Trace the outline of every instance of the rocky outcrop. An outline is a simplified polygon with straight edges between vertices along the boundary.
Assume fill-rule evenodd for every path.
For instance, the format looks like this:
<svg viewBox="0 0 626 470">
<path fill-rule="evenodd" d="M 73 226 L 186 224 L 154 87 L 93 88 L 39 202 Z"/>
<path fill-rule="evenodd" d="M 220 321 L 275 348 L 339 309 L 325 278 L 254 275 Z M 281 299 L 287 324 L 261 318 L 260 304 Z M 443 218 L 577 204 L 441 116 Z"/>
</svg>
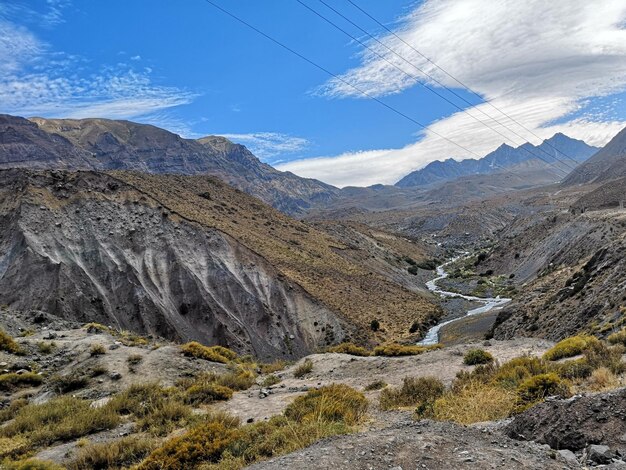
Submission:
<svg viewBox="0 0 626 470">
<path fill-rule="evenodd" d="M 554 449 L 566 449 L 580 453 L 591 445 L 606 445 L 612 455 L 626 455 L 626 389 L 623 388 L 612 392 L 585 396 L 578 396 L 565 400 L 551 400 L 535 406 L 515 417 L 511 423 L 506 426 L 505 433 L 513 439 L 530 440 L 547 444 Z M 610 461 L 597 463 L 610 463 Z"/>
<path fill-rule="evenodd" d="M 221 344 L 262 357 L 298 357 L 327 344 L 327 339 L 340 340 L 350 328 L 325 306 L 305 292 L 299 285 L 285 278 L 266 260 L 224 232 L 187 221 L 171 213 L 149 198 L 110 176 L 89 172 L 76 174 L 56 173 L 28 173 L 16 170 L 0 171 L 0 303 L 19 310 L 35 309 L 82 322 L 94 321 L 144 334 L 155 334 L 178 340 L 196 340 L 209 344 Z"/>
</svg>

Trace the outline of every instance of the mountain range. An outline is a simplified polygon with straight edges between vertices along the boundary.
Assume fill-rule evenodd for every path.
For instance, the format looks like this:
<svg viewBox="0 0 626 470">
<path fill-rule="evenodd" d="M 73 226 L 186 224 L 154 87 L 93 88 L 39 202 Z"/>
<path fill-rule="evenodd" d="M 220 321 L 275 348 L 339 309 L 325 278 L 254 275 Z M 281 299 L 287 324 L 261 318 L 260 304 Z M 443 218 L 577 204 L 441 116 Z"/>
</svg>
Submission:
<svg viewBox="0 0 626 470">
<path fill-rule="evenodd" d="M 450 158 L 444 161 L 433 161 L 423 168 L 410 173 L 397 182 L 396 186 L 404 188 L 409 187 L 422 187 L 453 180 L 465 176 L 502 172 L 504 170 L 524 163 L 527 170 L 529 162 L 544 169 L 553 166 L 562 167 L 561 176 L 569 171 L 575 163 L 568 160 L 567 156 L 577 162 L 581 162 L 593 155 L 599 148 L 591 146 L 580 140 L 573 139 L 559 132 L 538 146 L 527 143 L 516 148 L 503 144 L 495 150 L 480 159 L 469 159 L 458 161 Z"/>
</svg>

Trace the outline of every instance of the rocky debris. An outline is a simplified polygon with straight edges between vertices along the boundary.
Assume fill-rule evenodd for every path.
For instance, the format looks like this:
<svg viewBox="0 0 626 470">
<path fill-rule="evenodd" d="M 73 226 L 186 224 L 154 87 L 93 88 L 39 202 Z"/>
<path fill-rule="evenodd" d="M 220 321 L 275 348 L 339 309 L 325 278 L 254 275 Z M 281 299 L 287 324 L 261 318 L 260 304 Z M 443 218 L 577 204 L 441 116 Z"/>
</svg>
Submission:
<svg viewBox="0 0 626 470">
<path fill-rule="evenodd" d="M 427 421 L 413 422 L 408 416 L 404 421 L 384 429 L 326 439 L 300 451 L 249 467 L 256 470 L 268 470 L 290 468 L 307 469 L 330 468 L 339 470 L 402 469 L 406 470 L 421 469 L 438 470 L 461 469 L 494 469 L 498 468 L 515 469 L 578 469 L 580 465 L 566 460 L 547 447 L 531 443 L 520 443 L 492 431 L 475 427 L 465 427 L 450 423 Z"/>
<path fill-rule="evenodd" d="M 551 400 L 535 406 L 515 417 L 505 429 L 505 433 L 512 438 L 523 440 L 530 440 L 547 444 L 554 449 L 567 449 L 581 454 L 589 446 L 587 457 L 597 463 L 608 463 L 615 455 L 626 456 L 626 387 L 615 391 L 585 396 L 577 396 L 564 400 Z"/>
</svg>

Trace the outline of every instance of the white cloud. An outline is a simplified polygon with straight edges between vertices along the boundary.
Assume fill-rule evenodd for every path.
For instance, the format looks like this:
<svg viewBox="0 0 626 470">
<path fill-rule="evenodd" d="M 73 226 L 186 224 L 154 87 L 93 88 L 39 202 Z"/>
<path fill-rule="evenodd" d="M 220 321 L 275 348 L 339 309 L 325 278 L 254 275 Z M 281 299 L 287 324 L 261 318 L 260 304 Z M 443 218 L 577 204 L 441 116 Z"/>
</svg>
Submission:
<svg viewBox="0 0 626 470">
<path fill-rule="evenodd" d="M 618 119 L 608 119 L 604 111 L 567 120 L 568 115 L 581 109 L 586 99 L 620 92 L 626 88 L 626 3 L 612 0 L 554 0 L 550 2 L 539 0 L 486 2 L 482 0 L 427 0 L 414 9 L 398 26 L 396 33 L 446 70 L 545 139 L 558 130 L 596 145 L 604 143 L 626 124 Z M 451 157 L 461 159 L 474 156 L 434 136 L 437 131 L 482 156 L 502 143 L 504 138 L 471 119 L 464 113 L 456 113 L 430 125 L 417 143 L 395 150 L 378 150 L 286 163 L 279 168 L 339 185 L 355 184 L 390 183 L 433 160 Z M 376 97 L 400 92 L 416 85 L 416 81 L 365 49 L 362 53 L 362 65 L 343 74 L 342 79 Z M 448 87 L 459 87 L 454 81 L 410 48 L 391 35 L 378 38 Z M 353 88 L 334 78 L 318 89 L 318 93 L 337 98 L 362 97 Z M 477 108 L 501 121 L 535 144 L 538 139 L 485 104 Z M 373 41 L 370 46 L 392 63 L 415 77 L 419 72 Z M 522 139 L 501 128 L 475 109 L 469 111 L 510 137 L 507 143 L 523 143 Z M 430 80 L 423 78 L 431 86 L 438 86 Z"/>
<path fill-rule="evenodd" d="M 151 69 L 136 70 L 124 64 L 99 68 L 88 73 L 84 71 L 88 64 L 85 59 L 53 50 L 27 28 L 16 24 L 14 19 L 22 12 L 33 22 L 33 10 L 0 6 L 0 112 L 25 116 L 59 117 L 64 118 L 105 117 L 115 119 L 136 118 L 148 115 L 158 116 L 158 112 L 191 102 L 196 95 L 186 90 L 154 84 L 151 78 Z M 46 0 L 47 10 L 38 17 L 40 24 L 52 26 L 62 21 L 61 11 L 69 3 L 65 0 Z"/>
<path fill-rule="evenodd" d="M 301 137 L 297 137 L 281 133 L 269 132 L 256 132 L 258 133 L 238 134 L 219 134 L 235 142 L 246 145 L 256 156 L 265 161 L 271 161 L 277 157 L 282 155 L 295 153 L 301 151 L 309 146 L 310 142 L 306 139 Z"/>
</svg>

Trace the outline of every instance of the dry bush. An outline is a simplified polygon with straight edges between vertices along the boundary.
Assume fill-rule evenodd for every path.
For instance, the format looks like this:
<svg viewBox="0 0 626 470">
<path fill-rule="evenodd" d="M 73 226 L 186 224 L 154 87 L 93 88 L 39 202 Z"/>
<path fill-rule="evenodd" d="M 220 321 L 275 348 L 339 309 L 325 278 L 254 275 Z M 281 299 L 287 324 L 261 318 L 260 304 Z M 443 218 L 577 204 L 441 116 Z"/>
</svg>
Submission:
<svg viewBox="0 0 626 470">
<path fill-rule="evenodd" d="M 395 343 L 386 345 L 379 346 L 374 349 L 373 354 L 377 356 L 390 356 L 388 357 L 405 356 L 418 355 L 431 350 L 440 349 L 442 346 L 438 344 L 430 346 L 402 345 Z"/>
<path fill-rule="evenodd" d="M 380 399 L 380 407 L 384 410 L 405 407 L 417 407 L 420 416 L 426 415 L 430 411 L 435 400 L 443 395 L 445 391 L 445 386 L 440 380 L 434 377 L 405 377 L 402 386 L 398 388 L 387 388 L 381 392 Z"/>
<path fill-rule="evenodd" d="M 278 359 L 271 363 L 266 363 L 258 365 L 262 374 L 269 374 L 283 370 L 289 365 L 289 362 L 284 360 Z"/>
<path fill-rule="evenodd" d="M 199 383 L 188 388 L 185 393 L 185 401 L 190 404 L 196 405 L 201 404 L 209 404 L 218 401 L 225 401 L 230 399 L 233 394 L 233 390 L 227 387 L 213 383 Z"/>
<path fill-rule="evenodd" d="M 620 382 L 617 376 L 609 369 L 605 367 L 600 367 L 592 372 L 586 384 L 589 390 L 597 392 L 611 390 L 616 388 L 620 386 Z"/>
<path fill-rule="evenodd" d="M 4 331 L 0 329 L 0 350 L 13 354 L 21 355 L 25 353 L 24 352 L 18 343 L 14 341 L 12 337 Z"/>
<path fill-rule="evenodd" d="M 43 341 L 41 341 L 37 343 L 37 345 L 38 351 L 42 354 L 51 354 L 56 348 L 56 343 L 52 342 L 47 343 Z"/>
<path fill-rule="evenodd" d="M 363 394 L 344 384 L 332 384 L 318 389 L 309 391 L 306 395 L 298 397 L 285 409 L 284 416 L 297 422 L 314 421 L 340 422 L 350 426 L 359 422 L 364 416 L 368 407 L 368 402 Z"/>
<path fill-rule="evenodd" d="M 237 354 L 229 349 L 219 346 L 208 347 L 196 342 L 190 342 L 181 346 L 181 350 L 186 356 L 198 358 L 214 362 L 217 362 L 226 364 L 237 358 Z"/>
<path fill-rule="evenodd" d="M 347 354 L 355 356 L 369 356 L 372 354 L 368 350 L 362 347 L 356 345 L 352 343 L 346 342 L 330 348 L 326 352 L 333 353 L 340 353 Z"/>
<path fill-rule="evenodd" d="M 309 359 L 305 359 L 302 363 L 295 368 L 293 374 L 295 378 L 302 378 L 313 370 L 313 362 Z"/>
<path fill-rule="evenodd" d="M 277 376 L 272 374 L 264 378 L 260 385 L 263 387 L 270 387 L 277 384 L 281 382 L 282 380 L 281 378 Z"/>
<path fill-rule="evenodd" d="M 377 380 L 375 381 L 370 383 L 364 387 L 365 392 L 366 391 L 371 391 L 380 390 L 384 388 L 388 385 L 387 383 L 381 380 Z"/>
<path fill-rule="evenodd" d="M 67 470 L 101 469 L 116 470 L 140 463 L 157 445 L 156 440 L 133 436 L 103 443 L 89 444 L 83 447 L 77 452 L 75 457 L 67 464 Z"/>
<path fill-rule="evenodd" d="M 508 417 L 514 409 L 517 398 L 516 394 L 512 391 L 479 382 L 467 383 L 457 391 L 451 391 L 435 401 L 433 407 L 433 414 L 435 419 L 445 421 L 452 421 L 466 425 L 479 422 L 498 420 Z"/>
<path fill-rule="evenodd" d="M 106 350 L 103 344 L 93 344 L 90 349 L 90 355 L 93 356 L 98 356 L 106 354 Z"/>
<path fill-rule="evenodd" d="M 49 383 L 50 387 L 54 389 L 57 393 L 62 394 L 68 393 L 86 387 L 89 382 L 88 377 L 79 371 L 74 371 L 66 375 L 55 375 L 50 378 Z"/>
<path fill-rule="evenodd" d="M 600 343 L 598 339 L 592 336 L 586 335 L 576 335 L 562 340 L 550 349 L 544 354 L 543 358 L 549 361 L 555 361 L 564 358 L 572 357 L 581 354 L 592 345 Z"/>
</svg>

